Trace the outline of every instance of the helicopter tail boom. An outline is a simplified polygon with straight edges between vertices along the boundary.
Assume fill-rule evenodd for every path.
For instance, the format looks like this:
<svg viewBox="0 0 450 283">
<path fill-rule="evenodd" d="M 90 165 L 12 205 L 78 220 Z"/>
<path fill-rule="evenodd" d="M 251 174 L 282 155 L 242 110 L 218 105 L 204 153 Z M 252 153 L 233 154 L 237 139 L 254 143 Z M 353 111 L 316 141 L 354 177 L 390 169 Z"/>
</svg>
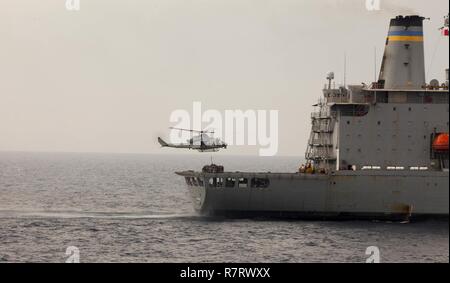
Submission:
<svg viewBox="0 0 450 283">
<path fill-rule="evenodd" d="M 169 147 L 169 144 L 159 137 L 158 136 L 158 141 L 161 146 L 164 147 Z"/>
</svg>

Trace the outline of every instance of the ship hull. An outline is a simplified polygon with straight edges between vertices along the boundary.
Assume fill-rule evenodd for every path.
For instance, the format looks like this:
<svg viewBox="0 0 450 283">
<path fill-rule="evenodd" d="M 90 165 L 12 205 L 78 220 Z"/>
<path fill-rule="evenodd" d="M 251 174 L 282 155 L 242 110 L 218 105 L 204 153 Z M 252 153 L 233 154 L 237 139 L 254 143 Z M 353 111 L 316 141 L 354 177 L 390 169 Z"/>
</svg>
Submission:
<svg viewBox="0 0 450 283">
<path fill-rule="evenodd" d="M 233 217 L 271 217 L 313 219 L 344 219 L 399 220 L 430 217 L 448 218 L 449 212 L 449 177 L 448 172 L 413 171 L 343 171 L 328 175 L 290 174 L 255 173 L 222 173 L 216 174 L 190 172 L 177 173 L 187 178 L 188 188 L 193 200 L 195 209 L 200 213 L 206 215 Z M 255 188 L 250 185 L 246 188 L 241 188 L 236 184 L 228 187 L 224 184 L 217 186 L 207 181 L 216 178 L 224 179 L 231 178 L 235 180 L 257 178 L 270 180 L 270 185 L 265 188 Z M 203 181 L 192 185 L 192 178 Z"/>
</svg>

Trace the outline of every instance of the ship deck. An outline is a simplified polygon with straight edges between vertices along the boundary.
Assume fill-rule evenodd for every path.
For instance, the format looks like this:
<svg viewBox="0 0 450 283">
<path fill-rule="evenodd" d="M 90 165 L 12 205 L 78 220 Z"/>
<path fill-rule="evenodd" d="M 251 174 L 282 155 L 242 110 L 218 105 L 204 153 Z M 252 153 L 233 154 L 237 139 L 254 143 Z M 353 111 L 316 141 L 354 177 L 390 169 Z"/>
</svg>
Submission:
<svg viewBox="0 0 450 283">
<path fill-rule="evenodd" d="M 338 171 L 327 174 L 290 173 L 255 172 L 228 172 L 212 173 L 189 170 L 189 171 L 174 172 L 176 174 L 185 177 L 219 176 L 235 177 L 246 176 L 278 178 L 327 178 L 335 176 L 346 176 L 350 177 L 365 176 L 391 176 L 406 177 L 411 176 L 436 177 L 449 176 L 449 171 L 434 171 L 428 170 L 424 171 L 416 170 L 369 170 L 347 171 Z"/>
</svg>

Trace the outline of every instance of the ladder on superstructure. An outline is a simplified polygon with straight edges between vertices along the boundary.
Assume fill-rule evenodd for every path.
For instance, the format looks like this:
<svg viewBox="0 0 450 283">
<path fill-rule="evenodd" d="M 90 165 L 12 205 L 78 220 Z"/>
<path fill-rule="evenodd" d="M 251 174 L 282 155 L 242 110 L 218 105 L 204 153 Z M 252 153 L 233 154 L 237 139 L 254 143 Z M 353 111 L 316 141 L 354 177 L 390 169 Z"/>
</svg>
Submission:
<svg viewBox="0 0 450 283">
<path fill-rule="evenodd" d="M 305 156 L 306 160 L 310 163 L 313 163 L 318 169 L 329 169 L 329 161 L 335 161 L 336 159 L 333 155 L 333 141 L 334 119 L 327 104 L 321 99 L 317 105 L 318 111 L 313 112 L 311 115 L 311 122 L 312 126 L 307 149 Z"/>
</svg>

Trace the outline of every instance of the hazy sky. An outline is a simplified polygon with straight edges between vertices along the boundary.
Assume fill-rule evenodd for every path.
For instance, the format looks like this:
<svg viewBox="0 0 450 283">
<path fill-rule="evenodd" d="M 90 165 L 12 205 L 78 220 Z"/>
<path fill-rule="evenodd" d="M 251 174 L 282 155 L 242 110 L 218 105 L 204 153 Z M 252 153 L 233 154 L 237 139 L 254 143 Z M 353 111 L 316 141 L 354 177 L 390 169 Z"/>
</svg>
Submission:
<svg viewBox="0 0 450 283">
<path fill-rule="evenodd" d="M 161 150 L 155 141 L 158 135 L 167 136 L 171 111 L 178 109 L 191 110 L 193 101 L 201 101 L 205 109 L 279 109 L 280 123 L 280 155 L 304 155 L 310 128 L 309 114 L 315 101 L 319 99 L 327 71 L 335 71 L 338 83 L 342 81 L 344 52 L 348 57 L 347 83 L 371 82 L 374 77 L 374 47 L 378 50 L 378 66 L 381 60 L 389 19 L 398 14 L 420 14 L 433 20 L 425 23 L 427 67 L 432 65 L 428 78 L 444 79 L 444 70 L 448 65 L 448 40 L 441 37 L 438 29 L 449 9 L 447 0 L 381 0 L 382 10 L 378 12 L 367 12 L 364 0 L 81 0 L 80 12 L 66 11 L 65 0 L 0 0 L 0 151 L 33 151 L 163 153 L 176 152 L 169 149 Z M 232 147 L 225 154 L 258 154 L 256 147 Z"/>
</svg>

